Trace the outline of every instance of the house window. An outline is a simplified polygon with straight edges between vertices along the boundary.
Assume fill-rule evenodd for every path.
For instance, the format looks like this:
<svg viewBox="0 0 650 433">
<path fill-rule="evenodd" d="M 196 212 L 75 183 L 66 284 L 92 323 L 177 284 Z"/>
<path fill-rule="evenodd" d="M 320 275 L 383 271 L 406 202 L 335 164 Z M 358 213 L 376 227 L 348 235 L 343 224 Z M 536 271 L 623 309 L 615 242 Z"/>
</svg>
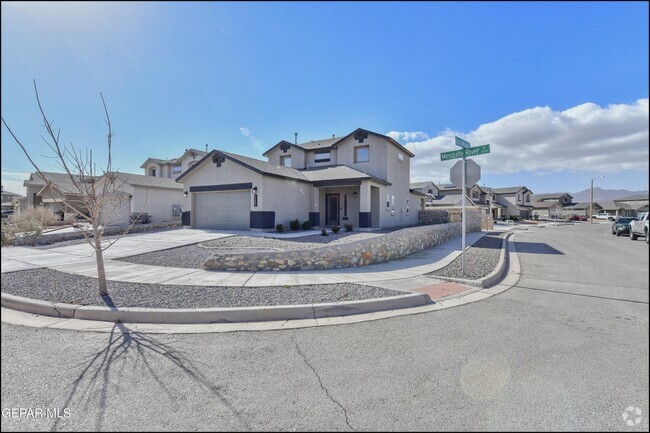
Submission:
<svg viewBox="0 0 650 433">
<path fill-rule="evenodd" d="M 329 162 L 330 160 L 330 150 L 316 150 L 315 153 L 315 158 L 314 162 L 317 163 Z"/>
<path fill-rule="evenodd" d="M 156 168 L 150 168 L 149 172 L 151 177 L 156 177 Z"/>
<path fill-rule="evenodd" d="M 280 165 L 287 167 L 291 167 L 292 162 L 291 157 L 291 155 L 287 155 L 285 156 L 281 156 L 280 159 Z"/>
<path fill-rule="evenodd" d="M 175 174 L 180 174 L 182 170 L 182 168 L 180 164 L 176 164 L 172 166 L 172 173 Z"/>
<path fill-rule="evenodd" d="M 369 160 L 369 146 L 359 146 L 354 148 L 354 162 L 357 163 L 368 162 Z"/>
<path fill-rule="evenodd" d="M 433 194 L 433 190 L 431 189 L 429 189 L 428 192 L 429 194 Z"/>
<path fill-rule="evenodd" d="M 479 195 L 477 191 L 473 191 L 472 194 L 472 198 L 474 199 L 478 199 L 479 197 Z"/>
<path fill-rule="evenodd" d="M 526 195 L 526 202 L 530 202 L 530 195 Z"/>
<path fill-rule="evenodd" d="M 399 162 L 403 162 L 404 160 L 404 155 L 400 152 L 398 152 L 397 157 Z"/>
<path fill-rule="evenodd" d="M 519 193 L 517 196 L 517 201 L 521 201 L 521 196 Z"/>
</svg>

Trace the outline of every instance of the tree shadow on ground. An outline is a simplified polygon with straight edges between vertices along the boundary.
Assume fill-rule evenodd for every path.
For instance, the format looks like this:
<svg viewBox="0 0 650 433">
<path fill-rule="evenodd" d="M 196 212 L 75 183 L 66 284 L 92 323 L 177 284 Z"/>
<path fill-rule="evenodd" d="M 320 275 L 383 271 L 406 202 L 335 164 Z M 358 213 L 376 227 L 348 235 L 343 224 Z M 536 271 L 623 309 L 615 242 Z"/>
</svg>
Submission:
<svg viewBox="0 0 650 433">
<path fill-rule="evenodd" d="M 138 361 L 142 362 L 147 373 L 154 379 L 161 389 L 171 400 L 178 398 L 154 366 L 154 361 L 166 361 L 178 370 L 180 374 L 187 377 L 203 390 L 213 395 L 237 420 L 245 430 L 251 430 L 250 426 L 241 414 L 226 398 L 221 387 L 211 382 L 187 357 L 170 345 L 159 340 L 151 334 L 146 334 L 129 329 L 128 325 L 117 322 L 112 328 L 106 346 L 90 356 L 89 360 L 79 375 L 74 381 L 63 407 L 68 407 L 75 400 L 84 406 L 83 410 L 91 410 L 90 404 L 97 399 L 99 408 L 95 417 L 95 430 L 101 430 L 104 419 L 107 402 L 109 398 L 109 388 L 114 375 L 120 376 L 127 365 L 137 365 Z M 117 309 L 109 295 L 103 296 L 106 305 L 112 309 Z M 62 419 L 58 418 L 51 430 L 56 431 Z M 116 364 L 121 361 L 121 367 Z M 129 356 L 136 356 L 129 360 Z"/>
</svg>

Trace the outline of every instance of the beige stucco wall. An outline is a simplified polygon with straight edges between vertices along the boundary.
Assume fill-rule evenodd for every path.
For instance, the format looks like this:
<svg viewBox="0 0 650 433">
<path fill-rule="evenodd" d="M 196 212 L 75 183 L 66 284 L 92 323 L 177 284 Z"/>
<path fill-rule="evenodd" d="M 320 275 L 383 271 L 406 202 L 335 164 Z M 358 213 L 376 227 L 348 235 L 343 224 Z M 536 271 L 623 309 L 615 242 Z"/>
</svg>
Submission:
<svg viewBox="0 0 650 433">
<path fill-rule="evenodd" d="M 301 223 L 309 219 L 309 205 L 311 198 L 312 186 L 307 183 L 295 181 L 288 179 L 264 176 L 262 181 L 258 188 L 258 208 L 252 208 L 250 210 L 275 211 L 275 224 L 283 224 L 285 228 L 289 228 L 289 221 L 293 219 L 299 219 Z"/>
<path fill-rule="evenodd" d="M 172 206 L 174 204 L 182 205 L 183 201 L 183 189 L 176 189 L 152 187 L 134 186 L 131 202 L 131 213 L 142 212 L 147 212 L 151 217 L 151 222 L 153 223 L 173 221 Z"/>
<path fill-rule="evenodd" d="M 381 179 L 387 179 L 389 175 L 388 170 L 388 147 L 394 148 L 388 141 L 379 137 L 369 134 L 368 138 L 365 139 L 363 143 L 360 143 L 351 136 L 337 145 L 337 155 L 338 164 L 346 165 L 357 170 L 361 171 Z M 369 161 L 361 163 L 354 163 L 354 147 L 369 145 Z"/>
<path fill-rule="evenodd" d="M 267 155 L 267 159 L 269 163 L 276 165 L 280 165 L 280 156 L 291 156 L 291 167 L 297 169 L 301 169 L 305 168 L 305 152 L 295 146 L 291 146 L 286 153 L 281 150 L 279 146 L 272 151 Z"/>
</svg>

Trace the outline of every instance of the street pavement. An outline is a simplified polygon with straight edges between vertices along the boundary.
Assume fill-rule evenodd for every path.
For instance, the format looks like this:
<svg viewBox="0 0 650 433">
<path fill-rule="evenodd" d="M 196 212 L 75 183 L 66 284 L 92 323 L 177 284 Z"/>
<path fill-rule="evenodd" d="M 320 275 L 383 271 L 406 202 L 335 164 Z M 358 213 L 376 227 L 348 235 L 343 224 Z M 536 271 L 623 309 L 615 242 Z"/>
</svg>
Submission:
<svg viewBox="0 0 650 433">
<path fill-rule="evenodd" d="M 514 235 L 523 272 L 518 284 L 502 294 L 478 302 L 435 312 L 348 325 L 282 331 L 163 335 L 123 333 L 128 325 L 116 324 L 113 335 L 2 325 L 2 430 L 282 430 L 591 430 L 648 431 L 648 248 L 645 242 L 610 236 L 608 224 L 576 225 L 539 227 Z M 69 409 L 69 418 L 5 418 L 6 408 Z"/>
</svg>

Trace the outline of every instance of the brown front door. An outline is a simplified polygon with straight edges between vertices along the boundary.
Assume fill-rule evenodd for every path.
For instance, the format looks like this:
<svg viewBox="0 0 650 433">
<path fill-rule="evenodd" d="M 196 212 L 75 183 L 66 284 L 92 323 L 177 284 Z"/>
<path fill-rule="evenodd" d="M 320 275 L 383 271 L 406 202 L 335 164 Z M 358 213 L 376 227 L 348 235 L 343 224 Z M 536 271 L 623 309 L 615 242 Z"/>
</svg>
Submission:
<svg viewBox="0 0 650 433">
<path fill-rule="evenodd" d="M 339 225 L 340 207 L 340 197 L 338 193 L 336 194 L 326 194 L 326 219 L 325 223 L 329 226 Z"/>
</svg>

